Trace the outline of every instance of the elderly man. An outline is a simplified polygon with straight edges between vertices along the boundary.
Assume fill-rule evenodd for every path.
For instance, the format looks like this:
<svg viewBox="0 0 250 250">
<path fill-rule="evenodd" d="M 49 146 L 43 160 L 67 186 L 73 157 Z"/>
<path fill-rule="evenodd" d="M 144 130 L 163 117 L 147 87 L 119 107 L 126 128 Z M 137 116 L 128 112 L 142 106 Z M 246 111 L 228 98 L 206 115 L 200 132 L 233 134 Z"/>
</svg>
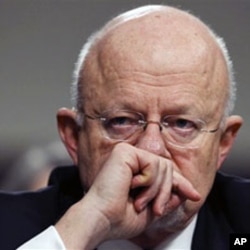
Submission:
<svg viewBox="0 0 250 250">
<path fill-rule="evenodd" d="M 20 244 L 44 230 L 46 230 L 19 248 L 25 249 L 37 246 L 41 248 L 78 249 L 229 249 L 229 236 L 231 232 L 243 233 L 250 232 L 249 210 L 250 206 L 249 181 L 217 173 L 231 148 L 238 130 L 242 123 L 241 117 L 231 115 L 235 97 L 235 86 L 231 63 L 223 41 L 197 18 L 183 11 L 167 6 L 146 6 L 129 11 L 114 18 L 88 40 L 81 53 L 76 67 L 75 78 L 72 88 L 74 109 L 60 109 L 57 116 L 60 136 L 76 166 L 57 170 L 53 174 L 48 188 L 39 193 L 14 196 L 2 195 L 1 199 L 10 207 L 15 204 L 15 212 L 11 220 L 14 225 L 5 224 L 2 234 L 7 247 L 14 241 Z M 21 226 L 26 228 L 20 232 Z"/>
</svg>

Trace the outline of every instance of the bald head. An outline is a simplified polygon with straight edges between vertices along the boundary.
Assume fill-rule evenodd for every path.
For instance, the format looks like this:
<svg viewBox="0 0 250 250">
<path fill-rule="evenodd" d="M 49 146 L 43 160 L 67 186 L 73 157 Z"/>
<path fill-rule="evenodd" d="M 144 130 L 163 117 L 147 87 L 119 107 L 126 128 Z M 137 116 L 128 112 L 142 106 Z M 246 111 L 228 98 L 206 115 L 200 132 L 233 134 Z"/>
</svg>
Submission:
<svg viewBox="0 0 250 250">
<path fill-rule="evenodd" d="M 89 83 L 92 77 L 89 72 L 95 72 L 93 82 L 103 84 L 107 78 L 110 82 L 130 71 L 141 71 L 154 75 L 163 76 L 167 74 L 195 73 L 206 77 L 209 73 L 210 77 L 210 82 L 204 82 L 204 88 L 207 88 L 208 95 L 217 95 L 221 98 L 224 94 L 224 108 L 228 109 L 228 103 L 232 103 L 230 96 L 234 96 L 233 90 L 231 92 L 229 83 L 232 79 L 230 65 L 224 45 L 220 42 L 212 31 L 198 19 L 188 13 L 178 9 L 166 6 L 145 6 L 124 13 L 118 16 L 109 22 L 98 32 L 93 37 L 85 46 L 81 54 L 76 71 L 76 82 L 84 84 L 84 78 L 87 77 Z M 216 84 L 216 92 L 215 89 L 211 84 Z M 79 81 L 79 76 L 81 76 L 82 81 Z M 81 101 L 80 106 L 84 105 Z"/>
<path fill-rule="evenodd" d="M 101 40 L 97 43 L 96 51 L 99 55 L 103 55 L 106 64 L 106 59 L 116 60 L 114 67 L 118 63 L 125 67 L 134 69 L 150 67 L 153 74 L 177 73 L 181 71 L 185 72 L 187 65 L 189 71 L 191 63 L 195 67 L 206 57 L 204 61 L 213 60 L 213 58 L 209 58 L 209 54 L 216 58 L 220 57 L 220 51 L 218 47 L 205 26 L 199 20 L 184 12 L 170 7 L 157 7 L 151 9 L 150 7 L 143 7 L 124 14 L 114 19 L 106 28 Z"/>
</svg>

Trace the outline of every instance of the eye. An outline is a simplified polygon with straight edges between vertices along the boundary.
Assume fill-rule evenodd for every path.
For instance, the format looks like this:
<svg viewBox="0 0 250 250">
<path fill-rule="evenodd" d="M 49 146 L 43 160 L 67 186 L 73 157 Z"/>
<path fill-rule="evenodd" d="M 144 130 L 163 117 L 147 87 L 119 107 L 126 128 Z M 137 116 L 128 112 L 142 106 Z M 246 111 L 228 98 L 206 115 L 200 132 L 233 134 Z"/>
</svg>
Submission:
<svg viewBox="0 0 250 250">
<path fill-rule="evenodd" d="M 199 130 L 199 125 L 197 121 L 196 120 L 189 117 L 181 116 L 168 116 L 164 118 L 162 123 L 165 127 L 169 127 L 178 129 L 183 130 L 190 130 L 195 129 Z"/>
<path fill-rule="evenodd" d="M 105 123 L 105 127 L 113 128 L 118 127 L 123 127 L 135 125 L 137 122 L 138 121 L 134 118 L 125 116 L 119 116 L 117 117 L 112 117 L 106 118 Z"/>
<path fill-rule="evenodd" d="M 179 129 L 197 129 L 197 127 L 195 123 L 195 122 L 185 119 L 181 118 L 177 118 L 177 119 L 172 121 L 171 123 L 172 127 L 175 127 Z"/>
<path fill-rule="evenodd" d="M 189 139 L 193 138 L 199 133 L 200 127 L 200 125 L 197 119 L 194 119 L 190 117 L 182 116 L 169 116 L 165 117 L 162 123 L 168 130 L 171 135 L 175 138 L 182 138 Z"/>
<path fill-rule="evenodd" d="M 134 133 L 139 127 L 139 123 L 140 117 L 139 115 L 135 113 L 123 112 L 119 111 L 119 112 L 113 114 L 109 114 L 103 121 L 103 126 L 106 131 L 111 138 L 116 139 L 123 139 L 128 137 Z"/>
</svg>

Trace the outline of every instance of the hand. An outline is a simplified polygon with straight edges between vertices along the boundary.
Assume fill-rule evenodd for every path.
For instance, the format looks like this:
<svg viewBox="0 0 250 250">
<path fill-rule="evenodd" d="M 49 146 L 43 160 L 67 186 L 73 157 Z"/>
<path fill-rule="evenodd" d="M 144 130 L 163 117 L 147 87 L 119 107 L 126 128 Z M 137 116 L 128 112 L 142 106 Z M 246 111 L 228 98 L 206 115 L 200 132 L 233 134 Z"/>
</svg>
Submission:
<svg viewBox="0 0 250 250">
<path fill-rule="evenodd" d="M 108 239 L 121 238 L 131 238 L 141 233 L 150 224 L 161 217 L 177 208 L 184 200 L 189 199 L 195 201 L 200 199 L 199 195 L 190 182 L 174 170 L 170 160 L 158 156 L 124 143 L 119 143 L 113 150 L 108 159 L 102 167 L 89 191 L 79 203 L 74 210 L 73 220 L 67 220 L 68 225 L 76 220 L 78 224 L 84 220 L 84 224 L 80 223 L 83 228 L 74 231 L 80 232 L 77 241 L 80 240 L 84 241 L 87 235 L 88 241 L 83 244 L 79 243 L 79 246 L 89 249 L 96 247 L 100 242 Z M 76 223 L 73 227 L 76 229 Z M 86 227 L 89 229 L 86 233 Z M 173 189 L 175 193 L 173 196 Z"/>
</svg>

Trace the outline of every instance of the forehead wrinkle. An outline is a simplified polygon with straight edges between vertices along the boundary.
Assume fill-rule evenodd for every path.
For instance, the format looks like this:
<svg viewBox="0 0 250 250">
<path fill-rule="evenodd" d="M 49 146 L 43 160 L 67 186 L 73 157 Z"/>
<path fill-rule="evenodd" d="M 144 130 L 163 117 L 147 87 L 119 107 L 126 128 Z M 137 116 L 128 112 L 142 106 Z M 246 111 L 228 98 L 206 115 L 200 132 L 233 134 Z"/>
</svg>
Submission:
<svg viewBox="0 0 250 250">
<path fill-rule="evenodd" d="M 95 69 L 96 74 L 89 74 L 93 81 L 88 81 L 89 96 L 89 100 L 93 100 L 93 97 L 102 99 L 104 95 L 113 93 L 115 96 L 111 98 L 115 101 L 117 94 L 113 92 L 119 88 L 119 92 L 130 91 L 137 94 L 135 98 L 130 100 L 132 104 L 130 106 L 135 106 L 139 96 L 141 96 L 145 98 L 147 94 L 152 94 L 153 89 L 160 91 L 156 88 L 161 87 L 178 87 L 179 84 L 183 84 L 182 90 L 189 86 L 189 87 L 196 88 L 196 86 L 191 86 L 195 78 L 201 78 L 201 75 L 197 73 L 186 73 L 188 72 L 165 74 L 153 74 L 145 72 L 138 71 L 120 70 L 112 70 L 116 68 L 108 65 L 108 70 L 106 70 L 107 64 L 100 65 L 100 64 L 97 60 L 94 64 L 93 61 L 88 65 Z M 145 84 L 149 87 L 154 87 L 150 90 L 147 89 L 144 91 L 145 88 L 141 88 Z M 122 92 L 118 100 L 118 101 L 126 95 Z M 99 93 L 100 87 L 105 92 Z M 87 73 L 94 72 L 90 70 L 86 70 Z M 199 79 L 199 83 L 206 82 Z M 139 91 L 135 90 L 139 87 Z M 91 85 L 91 82 L 96 83 Z"/>
<path fill-rule="evenodd" d="M 188 78 L 200 77 L 200 73 L 193 73 L 183 72 L 173 73 L 155 74 L 144 72 L 136 71 L 132 71 L 134 72 L 122 72 L 124 73 L 123 77 L 125 80 L 127 76 L 129 78 L 128 74 L 129 75 L 133 75 L 130 77 L 137 82 L 146 84 L 150 86 L 153 86 L 158 87 L 156 86 L 168 87 L 169 85 L 173 85 L 177 82 L 181 82 L 180 81 L 184 84 L 183 79 L 185 78 L 186 83 L 188 83 Z"/>
<path fill-rule="evenodd" d="M 143 83 L 137 82 L 131 82 L 127 84 L 124 84 L 123 80 L 118 80 L 113 87 L 113 88 L 105 90 L 106 95 L 109 99 L 108 104 L 109 107 L 115 107 L 135 110 L 142 112 L 146 110 L 155 113 L 183 113 L 196 114 L 201 113 L 200 109 L 202 101 L 199 101 L 196 97 L 200 95 L 198 89 L 189 84 L 187 84 L 181 88 L 177 86 L 172 87 L 172 85 L 150 85 L 149 87 L 145 88 Z M 192 96 L 198 92 L 197 96 Z"/>
<path fill-rule="evenodd" d="M 104 78 L 108 78 L 112 80 L 121 78 L 125 77 L 130 73 L 134 75 L 139 74 L 143 75 L 152 76 L 164 77 L 166 75 L 180 75 L 186 73 L 194 73 L 201 74 L 205 75 L 212 67 L 212 63 L 207 62 L 211 62 L 211 57 L 208 52 L 208 48 L 203 48 L 199 51 L 203 51 L 199 57 L 200 59 L 193 66 L 189 63 L 194 61 L 194 58 L 189 58 L 189 62 L 188 66 L 184 65 L 184 66 L 179 62 L 174 64 L 174 66 L 171 65 L 172 58 L 171 62 L 166 64 L 167 58 L 164 62 L 161 57 L 159 67 L 155 66 L 153 62 L 147 57 L 145 58 L 142 54 L 131 56 L 132 52 L 128 50 L 123 51 L 121 43 L 116 41 L 116 42 L 112 40 L 101 43 L 98 49 L 98 60 L 99 68 Z M 194 54 L 197 56 L 197 53 Z M 209 58 L 210 60 L 206 60 Z"/>
<path fill-rule="evenodd" d="M 113 101 L 109 102 L 110 106 L 117 106 L 117 102 L 122 108 L 128 109 L 135 107 L 139 107 L 138 100 L 140 95 L 142 99 L 147 97 L 147 95 L 151 95 L 153 90 L 159 91 L 157 87 L 178 87 L 179 84 L 183 84 L 182 93 L 184 93 L 187 87 L 191 88 L 191 92 L 195 93 L 201 87 L 205 88 L 209 81 L 205 81 L 207 72 L 203 75 L 196 73 L 188 73 L 186 72 L 182 73 L 160 74 L 153 74 L 139 71 L 119 70 L 112 70 L 116 68 L 109 65 L 108 70 L 104 70 L 107 64 L 102 65 L 97 61 L 93 65 L 93 60 L 90 64 L 91 67 L 95 67 L 96 74 L 91 74 L 93 84 L 88 83 L 88 90 L 89 100 L 97 99 L 101 100 L 105 95 L 109 94 L 109 98 L 113 99 Z M 173 104 L 177 104 L 176 101 L 179 98 L 171 98 L 171 105 L 168 104 L 168 110 L 174 110 L 172 112 L 178 110 L 179 113 L 184 113 L 189 112 L 187 106 L 182 104 L 180 106 L 180 100 L 175 108 Z M 194 76 L 201 79 L 204 78 L 204 81 L 199 81 L 199 86 L 192 86 Z M 131 92 L 137 96 L 130 98 L 128 103 L 127 95 Z M 153 89 L 140 88 L 145 84 L 149 87 L 153 87 Z M 197 99 L 192 108 L 194 111 L 198 101 Z M 162 106 L 159 100 L 156 106 Z M 126 102 L 120 104 L 124 97 Z M 99 93 L 100 87 L 104 92 Z M 208 99 L 209 95 L 204 98 L 204 100 Z M 139 108 L 143 110 L 144 106 Z M 139 87 L 139 91 L 135 90 Z M 110 96 L 113 92 L 114 96 Z M 120 90 L 117 93 L 116 90 Z M 121 92 L 119 96 L 117 94 Z M 170 102 L 167 99 L 166 102 Z M 197 114 L 197 111 L 193 112 Z M 172 96 L 174 96 L 174 92 Z"/>
</svg>

